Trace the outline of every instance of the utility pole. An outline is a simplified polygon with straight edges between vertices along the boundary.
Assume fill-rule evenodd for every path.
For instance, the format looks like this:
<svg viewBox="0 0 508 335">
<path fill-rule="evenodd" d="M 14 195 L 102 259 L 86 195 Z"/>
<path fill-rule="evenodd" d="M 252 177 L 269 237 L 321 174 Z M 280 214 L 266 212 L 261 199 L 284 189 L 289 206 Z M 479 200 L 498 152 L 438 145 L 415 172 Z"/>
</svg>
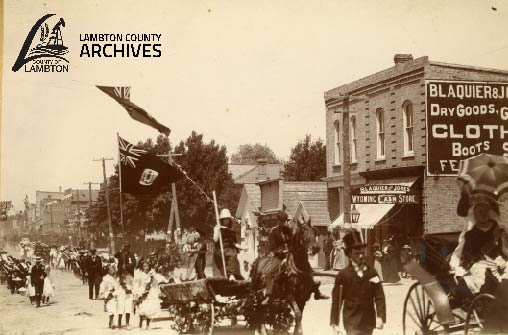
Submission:
<svg viewBox="0 0 508 335">
<path fill-rule="evenodd" d="M 104 181 L 104 185 L 106 197 L 107 210 L 108 218 L 108 224 L 110 240 L 110 244 L 111 254 L 115 254 L 115 244 L 113 231 L 110 207 L 109 194 L 108 184 L 106 174 L 105 161 L 108 160 L 113 160 L 113 158 L 105 158 L 103 157 L 99 159 L 95 159 L 92 161 L 102 161 L 103 173 Z"/>
<path fill-rule="evenodd" d="M 348 231 L 352 229 L 351 220 L 351 184 L 350 161 L 350 113 L 355 113 L 355 111 L 351 111 L 349 107 L 350 102 L 368 99 L 368 96 L 364 95 L 358 96 L 348 94 L 332 95 L 325 94 L 325 99 L 329 98 L 334 99 L 342 99 L 342 109 L 338 109 L 334 110 L 334 113 L 342 113 L 342 138 L 343 146 L 342 144 L 343 154 L 342 161 L 343 183 L 343 193 L 344 215 L 343 214 L 344 221 L 344 225 Z"/>
<path fill-rule="evenodd" d="M 173 181 L 171 184 L 172 196 L 172 200 L 171 204 L 169 220 L 167 234 L 167 240 L 171 240 L 176 241 L 176 240 L 172 233 L 173 229 L 174 223 L 176 223 L 176 228 L 181 230 L 179 215 L 177 200 L 176 191 L 176 185 Z M 162 157 L 167 157 L 170 165 L 174 165 L 173 156 L 180 156 L 183 154 L 177 154 L 173 153 L 169 150 L 167 155 L 156 155 Z"/>
<path fill-rule="evenodd" d="M 92 184 L 96 185 L 100 185 L 100 183 L 96 182 L 92 182 L 90 181 L 83 184 L 88 185 L 89 191 L 89 205 L 88 209 L 90 210 L 92 206 L 92 190 L 91 186 Z M 90 236 L 89 222 L 88 220 L 87 230 L 85 235 L 90 239 L 91 239 Z"/>
<path fill-rule="evenodd" d="M 80 199 L 79 188 L 76 189 L 77 205 L 77 240 L 77 246 L 80 247 L 80 237 L 81 223 L 80 218 L 81 220 L 80 211 Z"/>
<path fill-rule="evenodd" d="M 84 185 L 88 185 L 89 187 L 89 208 L 91 208 L 92 204 L 92 190 L 91 186 L 92 184 L 96 185 L 100 185 L 101 184 L 97 182 L 93 182 L 89 181 L 90 182 L 85 182 Z"/>
</svg>

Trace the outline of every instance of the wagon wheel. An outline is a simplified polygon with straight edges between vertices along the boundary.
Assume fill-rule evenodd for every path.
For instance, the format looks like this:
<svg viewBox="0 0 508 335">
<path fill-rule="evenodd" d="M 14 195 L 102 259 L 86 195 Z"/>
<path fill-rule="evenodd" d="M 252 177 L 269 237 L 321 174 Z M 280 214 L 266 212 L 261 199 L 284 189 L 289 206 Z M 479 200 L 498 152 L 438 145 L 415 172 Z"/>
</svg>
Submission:
<svg viewBox="0 0 508 335">
<path fill-rule="evenodd" d="M 260 325 L 259 334 L 262 335 L 281 335 L 292 334 L 294 331 L 295 321 L 295 317 L 294 312 L 289 303 L 285 300 L 265 307 L 271 309 L 271 311 L 266 310 L 265 314 L 267 317 L 268 321 Z M 285 315 L 290 320 L 286 320 L 289 324 L 289 329 L 280 329 L 269 321 L 281 321 L 281 315 Z M 257 335 L 258 331 L 256 329 L 255 334 Z M 283 309 L 286 312 L 282 312 Z"/>
<path fill-rule="evenodd" d="M 432 302 L 426 293 L 423 287 L 418 283 L 414 283 L 410 288 L 404 301 L 403 316 L 403 335 L 417 335 L 421 334 L 425 335 L 429 335 L 447 332 L 447 326 L 439 324 Z"/>
<path fill-rule="evenodd" d="M 477 333 L 481 333 L 484 327 L 485 322 L 486 308 L 488 304 L 492 302 L 496 298 L 492 295 L 488 294 L 478 294 L 472 300 L 467 312 L 464 328 L 465 335 Z"/>
</svg>

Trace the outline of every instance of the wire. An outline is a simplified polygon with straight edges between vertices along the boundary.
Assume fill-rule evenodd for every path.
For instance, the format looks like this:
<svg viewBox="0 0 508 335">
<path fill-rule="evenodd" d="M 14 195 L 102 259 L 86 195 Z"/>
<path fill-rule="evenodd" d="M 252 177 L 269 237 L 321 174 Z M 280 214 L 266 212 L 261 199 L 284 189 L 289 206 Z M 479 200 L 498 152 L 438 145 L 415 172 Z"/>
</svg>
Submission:
<svg viewBox="0 0 508 335">
<path fill-rule="evenodd" d="M 179 164 L 173 163 L 173 167 L 174 166 L 185 176 L 186 180 L 190 181 L 195 187 L 199 189 L 201 195 L 204 195 L 206 198 L 207 202 L 213 203 L 213 199 L 212 199 L 208 196 L 203 188 L 199 186 L 199 184 L 189 177 L 186 171 L 184 171 L 182 167 Z"/>
</svg>

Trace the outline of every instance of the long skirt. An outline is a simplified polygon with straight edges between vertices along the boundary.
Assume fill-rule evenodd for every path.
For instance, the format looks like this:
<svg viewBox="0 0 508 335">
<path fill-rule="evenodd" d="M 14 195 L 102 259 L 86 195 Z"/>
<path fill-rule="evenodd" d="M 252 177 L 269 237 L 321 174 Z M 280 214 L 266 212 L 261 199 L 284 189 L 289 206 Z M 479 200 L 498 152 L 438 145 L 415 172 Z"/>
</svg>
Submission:
<svg viewBox="0 0 508 335">
<path fill-rule="evenodd" d="M 349 260 L 344 251 L 342 248 L 335 248 L 334 256 L 333 269 L 336 270 L 341 270 L 346 268 L 349 264 Z"/>
<path fill-rule="evenodd" d="M 224 248 L 224 258 L 226 265 L 226 271 L 228 275 L 224 276 L 224 266 L 220 250 L 216 250 L 213 255 L 214 263 L 214 276 L 217 270 L 221 276 L 228 277 L 232 275 L 238 280 L 242 280 L 244 279 L 241 274 L 239 261 L 237 255 L 236 249 Z"/>
</svg>

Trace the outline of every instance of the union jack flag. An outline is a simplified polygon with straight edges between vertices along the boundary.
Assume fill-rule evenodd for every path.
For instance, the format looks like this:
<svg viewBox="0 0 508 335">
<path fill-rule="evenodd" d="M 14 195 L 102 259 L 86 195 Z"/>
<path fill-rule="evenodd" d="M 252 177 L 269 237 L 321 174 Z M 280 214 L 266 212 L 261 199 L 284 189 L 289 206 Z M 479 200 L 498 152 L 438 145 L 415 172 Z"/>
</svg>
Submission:
<svg viewBox="0 0 508 335">
<path fill-rule="evenodd" d="M 118 136 L 119 144 L 120 162 L 125 166 L 129 165 L 134 168 L 136 168 L 135 164 L 139 159 L 142 154 L 148 153 L 144 150 L 136 148 L 134 145 L 128 142 L 122 138 Z"/>
</svg>

